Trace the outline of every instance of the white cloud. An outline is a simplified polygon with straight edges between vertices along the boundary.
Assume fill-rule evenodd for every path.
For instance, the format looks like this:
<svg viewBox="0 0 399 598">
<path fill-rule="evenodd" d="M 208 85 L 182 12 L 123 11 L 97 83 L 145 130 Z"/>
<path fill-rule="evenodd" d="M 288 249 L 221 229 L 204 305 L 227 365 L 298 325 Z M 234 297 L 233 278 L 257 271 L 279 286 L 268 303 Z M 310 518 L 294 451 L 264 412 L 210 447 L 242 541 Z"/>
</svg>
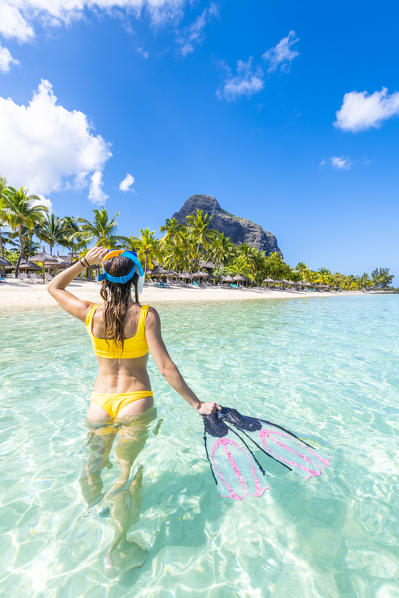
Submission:
<svg viewBox="0 0 399 598">
<path fill-rule="evenodd" d="M 384 87 L 379 91 L 377 91 L 372 94 L 368 95 L 367 91 L 359 92 L 353 91 L 345 94 L 341 108 L 336 113 L 336 119 L 334 126 L 343 130 L 355 132 L 367 129 L 372 127 L 378 128 L 384 120 L 399 114 L 399 92 L 395 92 L 388 96 L 388 89 Z"/>
<path fill-rule="evenodd" d="M 351 158 L 342 156 L 332 156 L 328 158 L 325 158 L 321 161 L 320 166 L 325 166 L 330 165 L 334 168 L 340 170 L 348 170 L 352 167 L 352 162 Z"/>
<path fill-rule="evenodd" d="M 276 46 L 265 52 L 262 56 L 269 64 L 268 72 L 273 72 L 280 66 L 281 70 L 288 71 L 292 60 L 298 56 L 299 52 L 291 47 L 300 40 L 296 36 L 295 31 L 291 30 L 288 35 L 280 40 Z"/>
<path fill-rule="evenodd" d="M 139 18 L 145 10 L 149 15 L 153 25 L 157 26 L 171 20 L 180 18 L 182 14 L 182 8 L 188 0 L 58 0 L 1 0 L 0 7 L 0 33 L 9 38 L 15 38 L 22 42 L 26 42 L 35 36 L 34 25 L 38 22 L 47 26 L 59 26 L 80 18 L 84 15 L 85 10 L 103 10 L 111 14 L 120 9 Z"/>
<path fill-rule="evenodd" d="M 93 203 L 104 204 L 108 197 L 103 191 L 102 186 L 103 188 L 102 173 L 100 170 L 96 170 L 92 175 L 89 190 L 89 198 Z"/>
<path fill-rule="evenodd" d="M 15 38 L 22 42 L 26 42 L 34 37 L 34 32 L 32 28 L 25 19 L 20 8 L 16 6 L 16 2 L 3 0 L 0 4 L 0 33 L 7 38 Z"/>
<path fill-rule="evenodd" d="M 218 9 L 215 3 L 212 2 L 209 7 L 205 8 L 199 16 L 187 27 L 178 41 L 181 47 L 180 51 L 183 56 L 193 52 L 196 44 L 200 43 L 203 39 L 202 32 L 206 25 L 211 19 L 213 17 L 218 15 Z"/>
<path fill-rule="evenodd" d="M 144 50 L 141 46 L 137 47 L 137 52 L 141 55 L 146 59 L 150 58 L 149 57 L 149 52 Z"/>
<path fill-rule="evenodd" d="M 9 50 L 0 43 L 0 72 L 5 73 L 6 73 L 10 70 L 11 66 L 15 64 L 19 64 L 19 61 L 13 58 Z"/>
<path fill-rule="evenodd" d="M 231 101 L 242 95 L 250 96 L 261 91 L 264 87 L 264 82 L 265 76 L 263 67 L 259 65 L 255 67 L 252 66 L 252 56 L 246 62 L 238 59 L 236 72 L 233 76 L 231 70 L 223 61 L 219 61 L 222 67 L 226 69 L 227 75 L 224 81 L 216 92 L 219 99 L 224 99 Z M 292 46 L 300 40 L 296 37 L 294 31 L 290 31 L 287 37 L 283 38 L 275 47 L 263 53 L 262 58 L 270 64 L 266 72 L 274 72 L 279 66 L 282 71 L 288 72 L 292 60 L 299 55 L 298 51 L 292 49 Z"/>
<path fill-rule="evenodd" d="M 0 97 L 0 157 L 0 171 L 12 185 L 29 187 L 31 193 L 43 194 L 69 187 L 82 188 L 88 184 L 88 177 L 97 172 L 101 173 L 106 162 L 111 156 L 108 143 L 99 135 L 95 135 L 85 114 L 76 110 L 69 110 L 58 104 L 50 82 L 43 79 L 28 105 L 18 105 L 11 98 L 7 99 Z M 92 180 L 90 191 L 92 201 L 104 201 L 104 196 L 99 192 L 101 179 L 97 173 Z"/>
<path fill-rule="evenodd" d="M 331 158 L 331 162 L 332 166 L 338 169 L 348 170 L 351 166 L 351 162 L 350 158 L 346 158 L 341 156 L 332 156 Z"/>
<path fill-rule="evenodd" d="M 129 173 L 127 173 L 125 177 L 121 182 L 119 186 L 120 190 L 125 192 L 130 190 L 135 181 L 135 178 Z"/>
<path fill-rule="evenodd" d="M 247 62 L 238 59 L 237 65 L 236 74 L 232 75 L 229 68 L 229 74 L 216 92 L 219 99 L 225 99 L 228 101 L 232 101 L 245 94 L 248 97 L 262 90 L 264 86 L 262 70 L 258 67 L 253 70 L 252 63 L 252 57 L 250 57 Z"/>
</svg>

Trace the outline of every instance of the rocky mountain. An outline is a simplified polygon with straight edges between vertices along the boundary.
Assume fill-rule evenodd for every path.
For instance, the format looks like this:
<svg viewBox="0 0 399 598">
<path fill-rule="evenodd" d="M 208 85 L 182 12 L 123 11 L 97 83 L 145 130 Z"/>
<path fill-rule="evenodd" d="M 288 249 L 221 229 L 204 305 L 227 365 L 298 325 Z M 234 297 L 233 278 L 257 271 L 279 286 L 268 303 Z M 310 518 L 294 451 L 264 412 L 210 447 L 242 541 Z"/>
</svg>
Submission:
<svg viewBox="0 0 399 598">
<path fill-rule="evenodd" d="M 224 233 L 234 244 L 246 243 L 260 250 L 265 251 L 267 255 L 276 251 L 282 255 L 277 243 L 276 237 L 271 232 L 267 232 L 260 226 L 247 219 L 235 216 L 222 209 L 215 197 L 207 195 L 193 195 L 187 200 L 179 211 L 173 215 L 177 220 L 183 224 L 187 224 L 186 216 L 195 213 L 197 209 L 203 210 L 204 213 L 213 214 L 210 227 Z"/>
</svg>

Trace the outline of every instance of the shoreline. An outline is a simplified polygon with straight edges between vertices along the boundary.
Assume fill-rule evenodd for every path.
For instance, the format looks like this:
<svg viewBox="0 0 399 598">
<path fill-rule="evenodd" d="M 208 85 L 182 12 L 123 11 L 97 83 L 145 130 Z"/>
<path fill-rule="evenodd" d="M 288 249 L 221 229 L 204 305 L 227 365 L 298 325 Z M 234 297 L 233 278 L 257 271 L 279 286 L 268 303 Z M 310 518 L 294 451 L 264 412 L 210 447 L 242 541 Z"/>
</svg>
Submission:
<svg viewBox="0 0 399 598">
<path fill-rule="evenodd" d="M 141 304 L 151 303 L 208 302 L 221 302 L 259 300 L 288 299 L 304 298 L 358 296 L 384 294 L 394 294 L 386 291 L 344 291 L 340 292 L 322 291 L 300 291 L 258 288 L 226 288 L 214 287 L 196 288 L 173 286 L 163 288 L 155 287 L 150 285 L 145 287 L 141 296 Z M 46 290 L 47 285 L 35 284 L 29 284 L 12 279 L 8 279 L 0 285 L 0 310 L 7 310 L 17 308 L 45 308 L 58 306 L 55 301 Z M 100 286 L 99 282 L 73 281 L 68 287 L 72 293 L 82 299 L 96 303 L 102 302 L 99 292 Z"/>
</svg>

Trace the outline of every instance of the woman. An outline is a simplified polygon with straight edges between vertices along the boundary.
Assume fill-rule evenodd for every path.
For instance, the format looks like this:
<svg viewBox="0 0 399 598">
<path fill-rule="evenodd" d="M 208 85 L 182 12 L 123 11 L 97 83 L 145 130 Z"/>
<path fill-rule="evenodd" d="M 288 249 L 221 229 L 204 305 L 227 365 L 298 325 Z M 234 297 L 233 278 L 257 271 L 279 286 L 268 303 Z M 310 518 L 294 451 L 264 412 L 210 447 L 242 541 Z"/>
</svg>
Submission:
<svg viewBox="0 0 399 598">
<path fill-rule="evenodd" d="M 129 479 L 131 467 L 135 459 L 144 446 L 148 433 L 148 426 L 156 416 L 150 381 L 147 371 L 148 350 L 150 351 L 158 368 L 168 383 L 201 415 L 209 414 L 222 407 L 214 402 L 202 402 L 188 386 L 170 357 L 163 342 L 159 315 L 154 308 L 139 303 L 139 284 L 145 278 L 141 265 L 133 252 L 118 250 L 113 252 L 97 245 L 87 253 L 85 257 L 56 276 L 47 287 L 49 292 L 62 308 L 86 324 L 98 362 L 98 372 L 87 413 L 87 423 L 93 428 L 89 438 L 91 453 L 81 479 L 82 491 L 89 505 L 95 504 L 102 496 L 101 470 L 110 464 L 108 456 L 117 432 L 119 437 L 115 452 L 116 459 L 121 469 L 120 476 L 112 488 L 105 496 L 111 516 L 116 509 L 116 495 Z M 65 289 L 86 267 L 95 265 L 103 261 L 103 272 L 99 277 L 102 282 L 100 294 L 105 303 L 101 306 L 78 298 Z M 116 532 L 111 553 L 126 543 L 127 522 L 131 519 L 123 512 L 123 516 L 114 521 Z M 137 497 L 137 476 L 141 477 L 141 470 L 136 474 L 134 492 Z M 132 284 L 134 289 L 134 301 L 131 296 Z M 126 492 L 133 490 L 129 487 Z"/>
</svg>

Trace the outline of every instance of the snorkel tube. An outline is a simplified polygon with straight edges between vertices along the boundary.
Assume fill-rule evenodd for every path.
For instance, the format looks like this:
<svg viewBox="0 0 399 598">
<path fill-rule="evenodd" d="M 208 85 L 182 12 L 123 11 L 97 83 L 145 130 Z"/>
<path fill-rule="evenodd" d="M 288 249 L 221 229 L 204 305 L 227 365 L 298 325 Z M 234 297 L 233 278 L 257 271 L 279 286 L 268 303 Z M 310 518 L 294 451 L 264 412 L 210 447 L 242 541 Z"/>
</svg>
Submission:
<svg viewBox="0 0 399 598">
<path fill-rule="evenodd" d="M 125 250 L 110 250 L 105 256 L 102 261 L 103 264 L 107 260 L 117 256 L 126 257 L 133 262 L 132 270 L 127 274 L 119 277 L 110 275 L 103 267 L 103 271 L 99 275 L 97 279 L 98 281 L 107 280 L 115 283 L 124 284 L 130 280 L 137 270 L 139 275 L 138 288 L 138 292 L 142 292 L 145 276 L 145 274 L 141 264 L 137 256 L 136 252 Z"/>
</svg>

